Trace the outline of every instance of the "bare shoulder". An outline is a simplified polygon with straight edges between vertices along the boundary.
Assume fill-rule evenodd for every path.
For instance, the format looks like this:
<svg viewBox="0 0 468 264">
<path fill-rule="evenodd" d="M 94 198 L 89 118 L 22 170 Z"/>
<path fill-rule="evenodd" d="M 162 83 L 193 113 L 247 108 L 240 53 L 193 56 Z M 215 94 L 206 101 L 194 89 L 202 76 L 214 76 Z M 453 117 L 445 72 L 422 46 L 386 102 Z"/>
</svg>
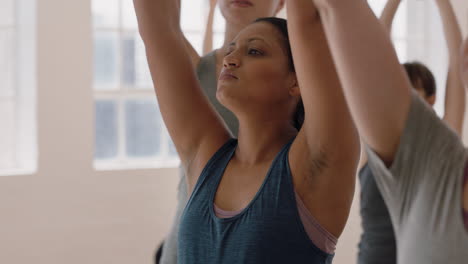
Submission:
<svg viewBox="0 0 468 264">
<path fill-rule="evenodd" d="M 197 150 L 196 154 L 194 155 L 192 160 L 187 161 L 183 166 L 185 171 L 187 175 L 188 185 L 188 192 L 191 193 L 196 184 L 199 177 L 209 161 L 215 154 L 219 150 L 232 138 L 227 132 L 226 134 L 202 143 Z"/>
</svg>

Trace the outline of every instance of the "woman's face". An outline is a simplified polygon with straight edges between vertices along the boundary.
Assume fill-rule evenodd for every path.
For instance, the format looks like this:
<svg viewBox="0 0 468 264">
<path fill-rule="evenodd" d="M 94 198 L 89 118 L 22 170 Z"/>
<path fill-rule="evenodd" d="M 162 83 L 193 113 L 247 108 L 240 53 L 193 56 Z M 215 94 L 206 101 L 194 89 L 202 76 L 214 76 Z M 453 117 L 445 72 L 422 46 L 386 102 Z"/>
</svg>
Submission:
<svg viewBox="0 0 468 264">
<path fill-rule="evenodd" d="M 230 45 L 223 60 L 223 68 L 219 77 L 218 84 L 217 97 L 220 102 L 236 114 L 246 111 L 251 113 L 265 110 L 269 111 L 282 110 L 283 112 L 290 108 L 294 109 L 299 97 L 295 92 L 298 91 L 295 73 L 290 71 L 287 52 L 285 45 L 285 41 L 279 31 L 271 24 L 264 22 L 258 22 L 250 25 L 240 32 Z"/>
<path fill-rule="evenodd" d="M 465 86 L 468 87 L 468 38 L 467 38 L 464 43 L 463 47 L 462 60 L 462 76 Z"/>
<path fill-rule="evenodd" d="M 271 17 L 276 15 L 280 11 L 284 4 L 284 0 L 218 0 L 220 9 L 222 14 L 228 23 L 244 25 L 248 24 L 254 21 L 255 19 L 263 17 Z"/>
</svg>

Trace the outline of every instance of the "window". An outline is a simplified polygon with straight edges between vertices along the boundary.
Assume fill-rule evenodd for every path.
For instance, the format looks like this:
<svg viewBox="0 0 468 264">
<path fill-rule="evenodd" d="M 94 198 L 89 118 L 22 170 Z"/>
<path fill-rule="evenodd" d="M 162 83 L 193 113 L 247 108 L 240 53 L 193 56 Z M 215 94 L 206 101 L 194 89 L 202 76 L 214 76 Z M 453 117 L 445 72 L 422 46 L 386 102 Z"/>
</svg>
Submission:
<svg viewBox="0 0 468 264">
<path fill-rule="evenodd" d="M 132 0 L 92 0 L 94 27 L 94 76 L 95 114 L 95 163 L 97 167 L 141 166 L 160 167 L 175 166 L 178 162 L 176 152 L 163 123 L 157 105 L 148 68 L 143 44 L 138 34 L 136 18 L 134 12 Z M 430 53 L 424 44 L 429 34 L 423 25 L 433 14 L 427 12 L 428 4 L 423 1 L 405 0 L 401 4 L 396 15 L 393 26 L 392 39 L 400 61 L 404 62 L 415 59 L 426 62 Z M 201 52 L 209 5 L 207 0 L 182 0 L 181 25 L 185 35 L 199 53 Z M 215 13 L 213 47 L 221 47 L 223 40 L 225 23 L 218 8 Z M 369 0 L 369 3 L 379 17 L 387 0 Z M 406 10 L 415 10 L 410 14 Z M 444 79 L 437 75 L 438 80 Z M 439 98 L 439 104 L 444 100 Z M 434 60 L 429 66 L 434 65 Z"/>
<path fill-rule="evenodd" d="M 403 0 L 400 5 L 394 20 L 392 30 L 392 39 L 400 61 L 402 63 L 413 61 L 419 61 L 428 66 L 435 76 L 437 84 L 437 99 L 434 108 L 440 117 L 443 115 L 444 108 L 445 88 L 448 61 L 447 50 L 441 21 L 438 9 L 434 1 L 407 0 Z M 388 0 L 368 0 L 369 4 L 378 17 L 380 15 L 387 1 Z"/>
<path fill-rule="evenodd" d="M 95 164 L 98 168 L 121 167 L 172 167 L 178 164 L 177 154 L 166 130 L 159 112 L 148 67 L 143 43 L 138 34 L 137 23 L 132 0 L 93 0 L 92 4 L 94 31 L 94 81 L 95 113 Z"/>
<path fill-rule="evenodd" d="M 202 51 L 203 40 L 206 27 L 206 20 L 209 10 L 209 0 L 182 0 L 181 15 L 181 26 L 187 39 L 190 41 L 200 55 Z M 213 48 L 217 48 L 221 47 L 224 41 L 224 35 L 225 21 L 217 7 L 216 7 L 213 24 Z"/>
<path fill-rule="evenodd" d="M 0 5 L 0 118 L 2 123 L 0 131 L 0 174 L 9 174 L 21 171 L 28 171 L 35 170 L 36 164 L 35 121 L 34 117 L 35 107 L 35 98 L 33 86 L 35 86 L 34 59 L 34 15 L 35 8 L 32 0 L 1 0 Z"/>
<path fill-rule="evenodd" d="M 407 59 L 407 44 L 408 40 L 407 27 L 407 1 L 402 1 L 395 16 L 395 18 L 392 27 L 392 39 L 395 49 L 397 52 L 400 62 L 404 63 Z M 387 0 L 369 0 L 368 2 L 371 7 L 375 13 L 377 17 L 381 17 L 380 16 L 387 2 Z"/>
</svg>

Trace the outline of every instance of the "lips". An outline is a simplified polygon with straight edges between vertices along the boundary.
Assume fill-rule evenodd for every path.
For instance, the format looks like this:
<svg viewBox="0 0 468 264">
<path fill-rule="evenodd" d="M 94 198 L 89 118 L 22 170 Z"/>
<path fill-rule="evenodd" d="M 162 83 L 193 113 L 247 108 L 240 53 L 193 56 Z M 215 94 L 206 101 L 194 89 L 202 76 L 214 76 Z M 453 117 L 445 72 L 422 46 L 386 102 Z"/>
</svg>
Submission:
<svg viewBox="0 0 468 264">
<path fill-rule="evenodd" d="M 231 1 L 231 4 L 236 6 L 243 7 L 249 7 L 253 6 L 253 3 L 249 1 L 245 0 L 235 0 Z"/>
<path fill-rule="evenodd" d="M 229 70 L 223 70 L 220 75 L 219 78 L 219 80 L 237 80 L 238 78 L 239 77 L 235 76 L 233 72 Z"/>
</svg>

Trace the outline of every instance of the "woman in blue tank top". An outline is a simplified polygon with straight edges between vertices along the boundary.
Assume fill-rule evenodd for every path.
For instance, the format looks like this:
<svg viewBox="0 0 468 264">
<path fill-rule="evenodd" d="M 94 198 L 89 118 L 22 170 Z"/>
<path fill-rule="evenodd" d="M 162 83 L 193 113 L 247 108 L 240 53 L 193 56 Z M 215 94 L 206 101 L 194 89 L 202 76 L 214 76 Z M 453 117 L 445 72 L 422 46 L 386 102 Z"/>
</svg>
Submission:
<svg viewBox="0 0 468 264">
<path fill-rule="evenodd" d="M 144 41 L 161 113 L 181 159 L 191 196 L 181 220 L 178 256 L 179 263 L 331 263 L 333 256 L 318 247 L 307 233 L 301 219 L 297 204 L 298 199 L 326 232 L 338 238 L 346 223 L 353 197 L 356 170 L 359 154 L 359 139 L 349 113 L 316 9 L 310 0 L 288 0 L 288 29 L 285 20 L 274 18 L 257 20 L 239 33 L 226 51 L 218 84 L 217 99 L 235 114 L 239 121 L 238 139 L 232 139 L 224 124 L 209 104 L 200 88 L 184 43 L 177 17 L 179 6 L 174 0 L 134 0 L 141 35 Z M 236 9 L 253 3 L 249 1 L 232 1 Z M 221 217 L 225 211 L 236 212 L 232 217 Z"/>
</svg>

